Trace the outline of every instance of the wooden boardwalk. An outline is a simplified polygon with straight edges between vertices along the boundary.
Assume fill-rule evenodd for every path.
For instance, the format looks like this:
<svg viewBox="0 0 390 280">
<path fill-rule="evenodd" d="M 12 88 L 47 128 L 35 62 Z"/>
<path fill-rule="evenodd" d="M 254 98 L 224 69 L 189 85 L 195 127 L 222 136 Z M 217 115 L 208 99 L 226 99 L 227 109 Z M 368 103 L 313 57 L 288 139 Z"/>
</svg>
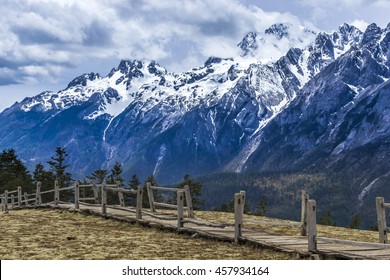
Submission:
<svg viewBox="0 0 390 280">
<path fill-rule="evenodd" d="M 310 257 L 324 259 L 341 259 L 364 260 L 390 260 L 390 245 L 377 243 L 359 242 L 326 238 L 318 238 L 317 243 L 317 250 L 313 252 L 308 251 L 308 236 L 281 236 L 263 232 L 254 229 L 244 228 L 242 231 L 242 235 L 239 240 L 241 242 L 268 248 L 274 249 L 279 251 L 298 254 L 302 257 Z M 176 216 L 163 213 L 153 213 L 154 217 L 144 216 L 141 220 L 137 220 L 135 214 L 128 211 L 132 209 L 135 213 L 135 208 L 131 207 L 126 207 L 121 211 L 119 206 L 114 209 L 107 207 L 107 214 L 102 214 L 100 210 L 100 206 L 88 206 L 80 205 L 80 209 L 75 210 L 74 204 L 62 204 L 56 205 L 51 204 L 46 206 L 59 209 L 66 209 L 72 211 L 77 211 L 96 215 L 126 222 L 137 223 L 147 226 L 151 226 L 191 234 L 195 234 L 200 237 L 210 238 L 223 241 L 234 242 L 234 237 L 235 229 L 233 225 L 222 226 L 221 224 L 204 221 L 194 218 L 185 220 L 192 221 L 195 223 L 187 222 L 179 230 L 177 227 Z M 203 224 L 205 225 L 198 225 L 194 223 Z"/>
<path fill-rule="evenodd" d="M 75 186 L 61 188 L 56 181 L 53 190 L 44 191 L 40 190 L 41 185 L 38 181 L 36 192 L 31 194 L 23 193 L 21 187 L 11 192 L 6 191 L 1 196 L 1 205 L 2 211 L 7 211 L 17 209 L 47 207 L 87 213 L 117 220 L 165 229 L 228 242 L 247 243 L 280 251 L 298 254 L 302 257 L 310 257 L 314 259 L 339 259 L 390 260 L 390 245 L 381 243 L 387 243 L 387 233 L 389 229 L 386 224 L 385 208 L 390 208 L 390 203 L 384 203 L 383 198 L 377 198 L 379 237 L 380 243 L 360 242 L 318 237 L 316 221 L 316 201 L 310 200 L 306 193 L 302 193 L 302 205 L 301 222 L 290 222 L 276 223 L 257 220 L 245 220 L 243 216 L 246 192 L 236 193 L 234 197 L 234 224 L 226 224 L 207 221 L 194 217 L 192 206 L 192 200 L 188 186 L 183 189 L 155 187 L 147 183 L 146 188 L 150 209 L 142 208 L 143 188 L 139 186 L 137 190 L 123 188 L 119 185 L 96 184 L 82 185 L 77 182 Z M 300 236 L 283 236 L 249 227 L 252 224 L 260 224 L 264 226 L 295 226 L 300 228 Z M 176 204 L 171 204 L 154 201 L 154 193 L 158 191 L 173 192 L 176 196 Z M 69 191 L 73 191 L 75 203 L 60 202 L 60 191 Z M 107 205 L 107 191 L 118 194 L 119 205 Z M 81 197 L 79 191 L 89 187 L 93 197 Z M 126 206 L 124 195 L 132 195 L 135 206 Z M 42 194 L 53 195 L 50 203 L 42 203 Z M 169 212 L 157 210 L 162 207 L 173 210 Z"/>
</svg>

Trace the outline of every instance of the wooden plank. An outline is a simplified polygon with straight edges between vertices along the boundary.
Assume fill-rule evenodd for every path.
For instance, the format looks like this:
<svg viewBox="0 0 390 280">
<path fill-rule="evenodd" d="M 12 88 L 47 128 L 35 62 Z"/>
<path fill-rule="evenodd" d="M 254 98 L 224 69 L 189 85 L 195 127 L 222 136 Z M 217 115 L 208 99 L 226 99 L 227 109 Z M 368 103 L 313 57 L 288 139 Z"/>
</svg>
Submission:
<svg viewBox="0 0 390 280">
<path fill-rule="evenodd" d="M 88 206 L 97 207 L 101 207 L 101 204 L 93 204 L 80 201 L 79 200 L 79 205 Z"/>
<path fill-rule="evenodd" d="M 155 206 L 154 203 L 154 199 L 153 192 L 151 188 L 151 183 L 149 182 L 147 182 L 146 185 L 148 198 L 150 206 L 151 213 L 152 212 L 156 212 Z"/>
<path fill-rule="evenodd" d="M 317 249 L 317 237 L 316 216 L 316 201 L 314 200 L 308 200 L 307 205 L 307 225 L 308 245 L 308 250 L 311 251 L 316 251 Z"/>
<path fill-rule="evenodd" d="M 74 186 L 68 186 L 70 187 L 59 188 L 58 191 L 62 191 L 74 189 L 76 187 Z"/>
<path fill-rule="evenodd" d="M 28 195 L 26 191 L 24 194 L 24 200 L 25 206 L 28 205 Z"/>
<path fill-rule="evenodd" d="M 193 208 L 193 204 L 191 195 L 189 186 L 187 184 L 184 188 L 186 201 L 186 204 L 188 212 L 188 218 L 193 218 L 194 216 Z"/>
<path fill-rule="evenodd" d="M 383 207 L 384 203 L 384 198 L 382 197 L 376 197 L 376 204 L 377 218 L 379 237 L 379 243 L 386 244 L 388 243 L 387 233 L 386 216 L 385 208 Z"/>
<path fill-rule="evenodd" d="M 369 247 L 384 249 L 390 249 L 390 245 L 388 244 L 382 244 L 367 242 L 362 242 L 346 240 L 335 239 L 333 238 L 319 237 L 318 240 L 325 241 L 328 243 L 337 244 L 345 244 L 354 246 Z"/>
<path fill-rule="evenodd" d="M 45 191 L 41 191 L 40 193 L 41 195 L 44 194 L 52 193 L 55 191 L 53 190 L 49 190 Z"/>
<path fill-rule="evenodd" d="M 125 207 L 125 204 L 124 195 L 122 191 L 119 191 L 118 193 L 118 197 L 120 206 Z"/>
<path fill-rule="evenodd" d="M 41 186 L 41 182 L 37 182 L 36 189 L 36 197 L 35 195 L 36 201 L 36 205 L 41 205 L 42 201 L 41 192 L 40 194 Z"/>
<path fill-rule="evenodd" d="M 80 192 L 79 183 L 77 180 L 75 187 L 74 195 L 75 205 L 75 209 L 79 209 L 80 196 Z"/>
<path fill-rule="evenodd" d="M 9 208 L 8 210 L 8 192 L 6 189 L 4 193 L 4 199 L 3 197 L 4 204 L 3 208 L 5 212 L 8 212 Z"/>
<path fill-rule="evenodd" d="M 106 209 L 107 203 L 107 193 L 105 189 L 105 184 L 102 184 L 101 186 L 100 184 L 101 201 L 101 214 L 106 215 L 107 213 L 107 207 Z"/>
<path fill-rule="evenodd" d="M 17 187 L 18 201 L 18 206 L 21 207 L 22 205 L 22 187 L 20 186 Z"/>
<path fill-rule="evenodd" d="M 140 186 L 139 185 L 137 190 L 136 207 L 136 218 L 137 220 L 141 220 L 142 218 L 142 206 L 143 188 Z"/>
<path fill-rule="evenodd" d="M 136 209 L 127 207 L 126 208 L 124 207 L 112 205 L 107 205 L 108 210 L 109 209 L 112 209 L 122 211 L 134 213 L 136 213 Z"/>
<path fill-rule="evenodd" d="M 59 198 L 60 200 L 59 193 L 59 184 L 58 180 L 55 180 L 54 185 L 55 192 L 54 193 L 54 204 L 57 205 L 59 204 Z"/>
<path fill-rule="evenodd" d="M 388 208 L 390 208 L 390 203 L 383 203 L 383 207 Z"/>
<path fill-rule="evenodd" d="M 153 205 L 156 206 L 165 208 L 174 209 L 178 209 L 177 206 L 178 205 L 166 204 L 168 203 L 153 202 Z"/>
<path fill-rule="evenodd" d="M 241 199 L 242 200 L 241 207 L 242 214 L 241 214 L 243 218 L 245 208 L 246 198 L 246 192 L 244 191 L 240 191 Z M 244 220 L 242 217 L 242 222 L 244 222 Z"/>
<path fill-rule="evenodd" d="M 237 243 L 241 237 L 242 233 L 242 218 L 243 220 L 242 213 L 242 197 L 240 193 L 236 193 L 234 196 L 234 204 L 235 222 L 234 241 Z"/>
<path fill-rule="evenodd" d="M 184 192 L 183 190 L 179 190 L 177 193 L 177 227 L 178 229 L 184 226 L 183 220 L 184 216 Z"/>
<path fill-rule="evenodd" d="M 150 186 L 150 189 L 153 190 L 158 190 L 165 191 L 176 192 L 176 193 L 181 189 L 175 188 L 159 187 L 154 186 Z"/>
<path fill-rule="evenodd" d="M 246 222 L 261 225 L 267 225 L 278 226 L 295 227 L 300 227 L 301 225 L 301 223 L 299 222 L 271 222 L 256 220 L 252 220 L 244 219 L 243 222 Z"/>
<path fill-rule="evenodd" d="M 302 236 L 306 236 L 307 234 L 307 202 L 309 198 L 309 194 L 305 193 L 307 192 L 303 190 L 302 192 L 301 201 L 301 228 L 300 235 Z"/>
<path fill-rule="evenodd" d="M 81 197 L 80 199 L 79 197 L 79 201 L 95 201 L 95 198 L 93 197 L 84 197 L 86 198 Z"/>
</svg>

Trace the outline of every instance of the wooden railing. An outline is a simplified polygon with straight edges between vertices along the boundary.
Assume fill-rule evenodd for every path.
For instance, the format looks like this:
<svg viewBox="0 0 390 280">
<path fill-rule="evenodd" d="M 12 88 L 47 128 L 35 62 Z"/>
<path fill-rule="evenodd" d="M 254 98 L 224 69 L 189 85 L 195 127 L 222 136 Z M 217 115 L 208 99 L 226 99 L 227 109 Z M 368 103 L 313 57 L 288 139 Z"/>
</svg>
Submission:
<svg viewBox="0 0 390 280">
<path fill-rule="evenodd" d="M 175 209 L 179 211 L 177 212 L 187 210 L 188 215 L 189 219 L 194 217 L 193 211 L 192 198 L 190 193 L 189 186 L 185 185 L 184 189 L 175 188 L 159 187 L 153 186 L 148 182 L 146 185 L 148 198 L 151 212 L 156 212 L 156 207 L 172 209 Z M 172 192 L 177 194 L 177 204 L 172 204 L 166 203 L 156 202 L 154 198 L 153 190 L 159 191 Z M 181 203 L 181 202 L 179 198 L 179 192 L 183 192 L 183 209 L 179 209 L 180 205 L 178 204 Z M 184 208 L 184 200 L 185 198 L 186 205 Z"/>
<path fill-rule="evenodd" d="M 301 202 L 302 200 L 301 207 L 301 222 L 292 222 L 288 221 L 284 222 L 271 222 L 249 219 L 244 219 L 244 211 L 246 196 L 246 191 L 242 191 L 234 195 L 235 231 L 235 240 L 237 243 L 242 234 L 242 228 L 244 222 L 252 224 L 268 225 L 273 226 L 284 226 L 299 227 L 301 236 L 307 236 L 308 218 L 308 206 L 309 196 L 306 192 L 302 191 Z"/>
<path fill-rule="evenodd" d="M 377 197 L 376 200 L 377 221 L 378 225 L 379 237 L 379 243 L 386 244 L 388 243 L 388 239 L 387 234 L 388 233 L 390 229 L 387 225 L 386 218 L 386 208 L 390 208 L 390 203 L 385 203 L 384 198 L 382 197 Z"/>
<path fill-rule="evenodd" d="M 90 184 L 81 184 L 78 182 L 73 186 L 61 188 L 56 180 L 53 190 L 40 191 L 42 186 L 40 182 L 37 183 L 35 193 L 30 194 L 22 193 L 22 187 L 18 186 L 16 190 L 10 191 L 6 191 L 0 195 L 1 201 L 1 211 L 8 211 L 11 209 L 30 205 L 37 206 L 42 205 L 42 195 L 47 194 L 54 193 L 53 200 L 46 203 L 57 205 L 60 203 L 68 203 L 60 201 L 60 191 L 74 190 L 74 206 L 75 210 L 79 210 L 81 205 L 86 207 L 90 206 L 99 207 L 101 215 L 107 215 L 107 208 L 135 213 L 136 221 L 142 220 L 142 216 L 146 215 L 155 219 L 176 221 L 177 229 L 183 228 L 185 223 L 215 227 L 227 227 L 234 226 L 234 241 L 238 242 L 243 238 L 242 233 L 244 224 L 256 224 L 274 226 L 285 226 L 300 227 L 300 236 L 307 236 L 308 244 L 308 251 L 314 253 L 318 250 L 317 242 L 320 241 L 337 243 L 339 240 L 322 237 L 318 239 L 317 232 L 317 208 L 316 201 L 309 199 L 309 195 L 303 191 L 301 198 L 301 222 L 271 222 L 247 219 L 244 219 L 244 210 L 246 197 L 246 193 L 243 191 L 234 195 L 234 217 L 235 221 L 233 225 L 225 224 L 211 223 L 194 219 L 191 196 L 187 185 L 184 189 L 151 186 L 150 182 L 146 185 L 150 207 L 150 211 L 143 211 L 142 206 L 143 188 L 139 187 L 136 189 L 126 189 L 119 184 L 98 184 L 94 183 Z M 387 233 L 390 229 L 386 223 L 386 208 L 390 208 L 390 203 L 385 203 L 383 197 L 376 197 L 376 203 L 379 238 L 381 244 L 388 244 Z M 153 191 L 164 191 L 176 193 L 176 204 L 163 203 L 154 201 Z M 118 205 L 107 203 L 107 192 L 118 193 Z M 177 213 L 164 213 L 157 215 L 156 211 L 156 207 L 175 209 Z M 80 197 L 80 189 L 87 189 L 90 188 L 93 190 L 93 196 L 88 197 Z M 135 196 L 134 205 L 126 205 L 125 195 Z M 186 210 L 188 214 L 187 218 L 183 217 Z M 92 203 L 85 202 L 90 200 Z M 378 244 L 378 246 L 386 246 Z"/>
</svg>

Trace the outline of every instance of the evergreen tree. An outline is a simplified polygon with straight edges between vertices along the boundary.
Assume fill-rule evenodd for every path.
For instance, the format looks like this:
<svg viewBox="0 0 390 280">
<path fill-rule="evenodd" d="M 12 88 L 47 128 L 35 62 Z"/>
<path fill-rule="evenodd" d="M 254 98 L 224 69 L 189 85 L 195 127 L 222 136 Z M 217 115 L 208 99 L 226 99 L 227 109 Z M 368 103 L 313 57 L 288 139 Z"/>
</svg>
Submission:
<svg viewBox="0 0 390 280">
<path fill-rule="evenodd" d="M 219 211 L 223 212 L 227 212 L 234 213 L 234 199 L 233 199 L 228 203 L 224 203 L 220 206 Z"/>
<path fill-rule="evenodd" d="M 359 229 L 361 225 L 361 219 L 359 215 L 353 215 L 349 227 L 352 229 Z"/>
<path fill-rule="evenodd" d="M 129 182 L 128 186 L 133 189 L 137 189 L 141 184 L 136 174 L 134 174 Z"/>
<path fill-rule="evenodd" d="M 108 170 L 104 169 L 98 169 L 94 171 L 93 171 L 91 175 L 86 177 L 92 181 L 95 181 L 96 184 L 102 184 L 107 178 L 108 174 Z"/>
<path fill-rule="evenodd" d="M 17 156 L 14 149 L 10 149 L 4 150 L 0 153 L 0 192 L 2 193 L 6 190 L 11 191 L 16 190 L 18 186 L 21 186 L 24 192 L 32 192 L 34 189 L 33 184 L 31 176 L 22 162 Z"/>
<path fill-rule="evenodd" d="M 319 224 L 323 225 L 336 226 L 336 224 L 332 219 L 331 211 L 329 210 L 327 210 L 325 214 L 321 217 L 320 216 Z"/>
<path fill-rule="evenodd" d="M 123 177 L 122 179 L 122 174 L 123 170 L 121 164 L 118 162 L 116 162 L 114 166 L 111 170 L 110 181 L 110 183 L 114 183 L 119 182 L 122 184 L 124 181 Z"/>
<path fill-rule="evenodd" d="M 194 210 L 204 209 L 204 202 L 201 198 L 202 185 L 198 182 L 193 181 L 188 174 L 185 174 L 183 180 L 177 187 L 180 188 L 184 188 L 187 184 L 189 187 L 190 193 L 192 198 L 193 206 Z"/>
<path fill-rule="evenodd" d="M 54 187 L 54 179 L 55 181 L 54 175 L 52 172 L 48 171 L 45 170 L 44 166 L 40 163 L 38 163 L 35 167 L 35 169 L 33 173 L 33 182 L 35 186 L 38 183 L 36 182 L 41 182 L 42 186 L 42 191 L 43 191 L 55 188 Z"/>
<path fill-rule="evenodd" d="M 57 179 L 60 186 L 61 187 L 69 187 L 72 181 L 72 177 L 71 173 L 67 172 L 67 167 L 68 169 L 69 165 L 65 163 L 66 158 L 68 155 L 65 148 L 63 147 L 57 147 L 55 152 L 55 156 L 51 157 L 51 160 L 47 162 L 50 166 L 51 171 L 53 174 L 56 181 Z"/>
<path fill-rule="evenodd" d="M 266 200 L 263 196 L 259 201 L 256 207 L 255 214 L 259 216 L 266 216 L 266 215 L 268 211 L 268 205 Z"/>
</svg>

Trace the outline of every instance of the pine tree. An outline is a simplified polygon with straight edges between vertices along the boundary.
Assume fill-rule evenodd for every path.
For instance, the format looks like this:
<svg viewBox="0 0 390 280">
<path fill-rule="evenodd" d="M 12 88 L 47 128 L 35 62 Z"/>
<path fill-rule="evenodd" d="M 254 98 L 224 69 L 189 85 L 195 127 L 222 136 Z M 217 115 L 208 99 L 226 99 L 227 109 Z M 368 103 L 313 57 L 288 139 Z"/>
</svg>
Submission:
<svg viewBox="0 0 390 280">
<path fill-rule="evenodd" d="M 321 217 L 320 216 L 319 224 L 323 225 L 336 226 L 336 224 L 332 219 L 331 211 L 329 210 L 327 210 L 325 214 Z"/>
<path fill-rule="evenodd" d="M 94 171 L 93 171 L 91 175 L 86 177 L 92 181 L 95 181 L 96 184 L 102 184 L 107 178 L 108 174 L 108 170 L 104 169 L 98 169 Z"/>
<path fill-rule="evenodd" d="M 256 207 L 255 214 L 259 216 L 266 216 L 266 215 L 268 211 L 268 205 L 266 200 L 263 196 L 259 201 Z"/>
<path fill-rule="evenodd" d="M 0 192 L 2 193 L 6 190 L 13 191 L 11 190 L 16 190 L 18 186 L 21 186 L 24 192 L 31 192 L 35 189 L 33 186 L 32 178 L 27 169 L 22 162 L 17 156 L 14 149 L 10 149 L 4 150 L 0 153 Z"/>
<path fill-rule="evenodd" d="M 110 184 L 111 183 L 115 184 L 113 183 L 120 182 L 122 184 L 124 181 L 123 177 L 122 179 L 122 174 L 123 170 L 121 164 L 118 162 L 116 162 L 114 166 L 111 170 L 110 180 Z"/>
<path fill-rule="evenodd" d="M 361 225 L 361 219 L 359 215 L 354 215 L 353 217 L 352 215 L 351 221 L 349 227 L 352 229 L 359 229 Z"/>
<path fill-rule="evenodd" d="M 43 165 L 44 164 L 38 163 L 35 167 L 35 169 L 33 173 L 33 182 L 35 186 L 38 183 L 36 182 L 41 182 L 42 186 L 42 191 L 53 189 L 54 185 L 54 174 L 50 171 L 46 171 Z"/>
<path fill-rule="evenodd" d="M 137 189 L 140 184 L 141 184 L 136 174 L 134 174 L 128 184 L 129 187 L 133 189 Z"/>
<path fill-rule="evenodd" d="M 204 209 L 204 202 L 201 198 L 202 185 L 198 182 L 193 181 L 188 174 L 185 174 L 183 180 L 184 181 L 177 185 L 178 188 L 184 188 L 188 184 L 192 200 L 194 210 Z"/>
<path fill-rule="evenodd" d="M 50 170 L 53 174 L 56 180 L 58 180 L 60 188 L 61 187 L 69 187 L 72 181 L 72 177 L 71 173 L 67 172 L 67 168 L 69 167 L 69 164 L 65 164 L 65 160 L 68 155 L 65 148 L 63 147 L 57 147 L 55 152 L 55 156 L 51 157 L 51 160 L 46 162 L 50 165 Z"/>
</svg>

